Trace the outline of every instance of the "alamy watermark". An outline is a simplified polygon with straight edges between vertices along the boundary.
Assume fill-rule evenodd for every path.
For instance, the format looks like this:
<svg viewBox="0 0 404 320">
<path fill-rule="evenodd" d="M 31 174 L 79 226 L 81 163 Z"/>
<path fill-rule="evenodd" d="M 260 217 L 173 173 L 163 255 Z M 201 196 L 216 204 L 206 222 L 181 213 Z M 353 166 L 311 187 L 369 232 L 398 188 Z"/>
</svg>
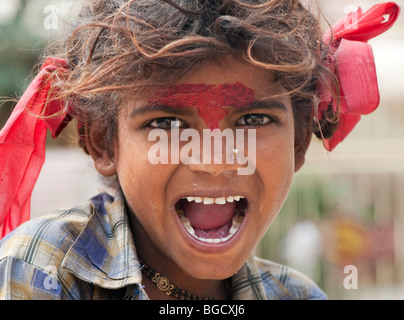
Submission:
<svg viewBox="0 0 404 320">
<path fill-rule="evenodd" d="M 43 282 L 43 285 L 46 290 L 56 290 L 58 289 L 57 270 L 56 266 L 50 265 L 49 265 L 45 267 L 45 272 L 48 273 L 48 276 L 46 276 Z"/>
<path fill-rule="evenodd" d="M 358 270 L 356 266 L 352 265 L 346 265 L 344 268 L 344 274 L 347 274 L 347 276 L 345 276 L 343 283 L 343 285 L 346 290 L 358 289 Z"/>
<path fill-rule="evenodd" d="M 254 173 L 256 168 L 256 129 L 235 129 L 237 130 L 226 129 L 222 131 L 218 129 L 203 129 L 202 138 L 197 130 L 190 128 L 184 129 L 180 132 L 177 121 L 172 121 L 170 130 L 166 130 L 157 128 L 150 131 L 147 141 L 157 141 L 148 151 L 148 159 L 151 164 L 177 164 L 181 163 L 186 164 L 239 164 L 237 171 L 238 175 L 250 175 Z M 180 148 L 181 141 L 184 145 Z M 244 152 L 247 151 L 247 156 Z"/>
<path fill-rule="evenodd" d="M 43 12 L 45 16 L 43 23 L 45 29 L 48 30 L 57 30 L 59 27 L 59 21 L 58 10 L 57 6 L 53 5 L 48 5 L 44 8 Z"/>
</svg>

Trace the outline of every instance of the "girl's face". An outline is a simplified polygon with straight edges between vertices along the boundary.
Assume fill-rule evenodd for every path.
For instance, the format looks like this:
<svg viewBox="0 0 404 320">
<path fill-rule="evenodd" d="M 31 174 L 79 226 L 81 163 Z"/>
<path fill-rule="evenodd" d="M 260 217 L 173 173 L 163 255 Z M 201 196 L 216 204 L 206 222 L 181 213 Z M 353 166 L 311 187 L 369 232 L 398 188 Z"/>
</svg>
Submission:
<svg viewBox="0 0 404 320">
<path fill-rule="evenodd" d="M 242 266 L 275 218 L 289 192 L 293 174 L 303 163 L 302 157 L 296 157 L 294 145 L 295 137 L 291 99 L 285 95 L 278 96 L 286 91 L 282 86 L 274 82 L 272 73 L 241 61 L 227 58 L 221 64 L 213 63 L 205 65 L 181 81 L 166 89 L 146 93 L 141 99 L 128 101 L 118 116 L 118 136 L 113 163 L 128 206 L 132 229 L 138 253 L 145 261 L 154 261 L 153 265 L 170 264 L 196 279 L 224 279 L 236 273 Z M 222 163 L 214 163 L 214 152 L 210 162 L 205 158 L 199 162 L 191 157 L 189 162 L 172 161 L 171 147 L 176 145 L 171 125 L 180 133 L 189 128 L 200 135 L 200 155 L 205 152 L 203 144 L 204 129 L 231 129 L 236 141 L 236 129 L 243 130 L 244 142 L 233 149 L 223 142 L 222 148 L 223 156 Z M 247 165 L 225 160 L 229 153 L 236 157 L 244 154 L 256 169 L 248 175 L 238 175 L 238 169 Z M 152 164 L 152 155 L 162 156 L 168 150 L 168 164 Z M 158 128 L 167 134 L 167 139 L 160 134 L 161 139 L 149 139 L 149 134 Z M 247 128 L 253 130 L 255 147 L 249 149 Z M 154 153 L 158 142 L 168 143 L 168 149 Z M 190 139 L 179 143 L 179 150 L 189 143 Z"/>
</svg>

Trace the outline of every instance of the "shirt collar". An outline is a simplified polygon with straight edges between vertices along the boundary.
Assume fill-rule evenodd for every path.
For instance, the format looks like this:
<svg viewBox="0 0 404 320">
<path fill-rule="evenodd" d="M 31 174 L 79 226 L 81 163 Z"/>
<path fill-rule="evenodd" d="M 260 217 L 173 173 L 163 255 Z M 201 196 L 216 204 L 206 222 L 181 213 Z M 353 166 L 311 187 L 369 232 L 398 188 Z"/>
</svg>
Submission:
<svg viewBox="0 0 404 320">
<path fill-rule="evenodd" d="M 256 258 L 251 255 L 243 266 L 232 278 L 232 296 L 233 300 L 269 300 L 276 299 L 274 300 L 283 299 L 281 300 L 295 299 L 288 289 L 272 274 L 268 268 L 260 268 L 256 262 Z"/>
<path fill-rule="evenodd" d="M 107 193 L 101 193 L 90 200 L 92 207 L 92 213 L 87 223 L 78 237 L 66 255 L 62 263 L 62 266 L 84 281 L 95 284 L 101 287 L 109 289 L 117 289 L 132 284 L 141 284 L 142 276 L 130 228 L 122 193 L 119 189 L 113 197 Z"/>
</svg>

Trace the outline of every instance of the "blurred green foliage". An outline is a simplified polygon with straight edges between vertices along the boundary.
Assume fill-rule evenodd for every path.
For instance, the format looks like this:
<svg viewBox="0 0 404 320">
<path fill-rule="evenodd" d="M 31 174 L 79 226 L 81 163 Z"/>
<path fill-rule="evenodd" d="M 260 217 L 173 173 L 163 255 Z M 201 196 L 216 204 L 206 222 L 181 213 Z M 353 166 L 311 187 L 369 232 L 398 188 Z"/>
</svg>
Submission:
<svg viewBox="0 0 404 320">
<path fill-rule="evenodd" d="M 16 13 L 13 18 L 5 22 L 0 21 L 0 97 L 1 101 L 0 116 L 0 127 L 4 125 L 15 103 L 9 102 L 10 98 L 16 98 L 20 97 L 31 78 L 33 68 L 46 43 L 44 39 L 39 37 L 37 32 L 30 26 L 24 23 L 24 15 L 27 8 L 27 0 L 20 0 Z"/>
</svg>

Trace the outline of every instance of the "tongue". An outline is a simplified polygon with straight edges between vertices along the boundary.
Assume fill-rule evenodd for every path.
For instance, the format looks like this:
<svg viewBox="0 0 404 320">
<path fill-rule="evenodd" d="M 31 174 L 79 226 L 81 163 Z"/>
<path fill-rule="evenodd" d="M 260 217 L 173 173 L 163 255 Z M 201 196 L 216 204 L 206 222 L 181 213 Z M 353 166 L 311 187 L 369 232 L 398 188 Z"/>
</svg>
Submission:
<svg viewBox="0 0 404 320">
<path fill-rule="evenodd" d="M 221 227 L 227 224 L 233 218 L 236 206 L 235 202 L 231 203 L 227 202 L 228 203 L 222 205 L 216 204 L 207 204 L 192 202 L 186 202 L 183 207 L 184 211 L 184 214 L 190 221 L 191 226 L 195 229 L 209 230 Z"/>
</svg>

